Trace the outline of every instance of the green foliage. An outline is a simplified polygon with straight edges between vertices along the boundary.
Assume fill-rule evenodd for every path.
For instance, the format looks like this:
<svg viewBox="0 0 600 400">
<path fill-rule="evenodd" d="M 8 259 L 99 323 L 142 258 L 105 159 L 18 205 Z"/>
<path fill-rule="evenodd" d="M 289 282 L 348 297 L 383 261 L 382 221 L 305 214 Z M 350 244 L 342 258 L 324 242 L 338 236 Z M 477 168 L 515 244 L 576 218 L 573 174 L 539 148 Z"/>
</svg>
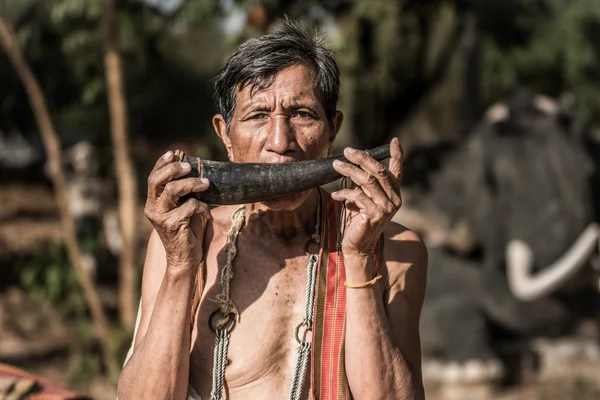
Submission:
<svg viewBox="0 0 600 400">
<path fill-rule="evenodd" d="M 36 4 L 37 0 L 0 0 L 0 5 L 2 6 L 3 12 L 6 17 L 9 21 L 18 21 Z"/>
<path fill-rule="evenodd" d="M 67 358 L 66 376 L 71 387 L 84 388 L 96 377 L 102 373 L 101 352 L 95 336 L 93 323 L 89 315 L 83 297 L 82 290 L 73 267 L 70 263 L 66 250 L 62 244 L 56 243 L 50 247 L 45 254 L 21 259 L 15 266 L 15 271 L 22 287 L 37 301 L 49 300 L 68 324 L 74 339 Z M 92 253 L 98 251 L 98 243 L 94 238 L 83 239 L 81 244 L 83 253 Z M 112 334 L 117 338 L 116 343 L 123 343 L 126 339 L 122 330 L 114 324 Z M 123 349 L 118 349 L 120 360 Z"/>
<path fill-rule="evenodd" d="M 219 9 L 219 0 L 192 1 L 185 2 L 178 13 L 179 15 L 180 21 L 191 26 L 200 23 L 204 23 L 212 18 Z"/>
<path fill-rule="evenodd" d="M 515 87 L 525 85 L 551 95 L 558 95 L 567 90 L 573 90 L 580 102 L 582 114 L 588 121 L 600 112 L 600 75 L 597 70 L 600 60 L 600 2 L 593 0 L 558 0 L 532 1 L 522 0 L 515 2 L 514 26 L 509 27 L 503 26 L 487 28 L 484 26 L 483 78 L 489 97 L 496 97 Z M 507 30 L 513 37 L 507 37 Z"/>
<path fill-rule="evenodd" d="M 103 9 L 103 2 L 99 0 L 53 0 L 51 5 L 49 5 L 50 27 L 59 37 L 63 55 L 68 62 L 68 67 L 72 77 L 80 89 L 80 101 L 85 106 L 92 106 L 97 102 L 104 101 L 105 91 L 103 64 L 104 32 L 101 25 Z"/>
<path fill-rule="evenodd" d="M 600 75 L 596 67 L 600 59 L 600 3 L 596 0 L 495 0 L 447 1 L 439 0 L 400 2 L 384 0 L 352 0 L 335 13 L 326 10 L 321 1 L 235 0 L 226 8 L 220 0 L 188 0 L 171 13 L 165 14 L 138 0 L 121 0 L 118 21 L 120 36 L 119 47 L 124 56 L 132 134 L 156 137 L 189 133 L 210 147 L 216 146 L 208 120 L 213 110 L 209 81 L 240 40 L 261 33 L 250 25 L 234 37 L 226 37 L 219 24 L 234 13 L 245 13 L 261 2 L 273 21 L 285 15 L 327 27 L 332 33 L 328 44 L 337 52 L 342 74 L 342 107 L 348 116 L 340 143 L 370 146 L 384 141 L 440 82 L 437 70 L 449 71 L 451 58 L 443 56 L 446 49 L 455 49 L 451 54 L 459 54 L 451 42 L 460 36 L 455 29 L 467 11 L 477 14 L 482 42 L 482 83 L 487 103 L 497 100 L 515 87 L 525 85 L 553 96 L 572 89 L 580 101 L 582 114 L 589 120 L 598 115 L 600 100 Z M 103 54 L 105 40 L 102 0 L 2 0 L 8 16 L 16 23 L 19 39 L 42 81 L 60 132 L 77 132 L 81 136 L 103 136 L 108 134 Z M 26 99 L 11 92 L 5 95 L 6 101 L 0 116 L 0 130 L 15 119 L 32 129 L 31 118 L 18 117 L 15 108 Z M 455 69 L 451 78 L 460 82 L 459 70 Z M 449 100 L 459 98 L 461 93 L 446 96 Z"/>
<path fill-rule="evenodd" d="M 70 385 L 77 387 L 84 387 L 88 385 L 95 376 L 100 376 L 101 370 L 99 352 L 95 338 L 92 322 L 88 319 L 78 319 L 75 324 L 75 336 L 77 339 L 74 344 L 74 347 L 70 353 L 67 364 L 66 372 Z M 97 355 L 95 358 L 93 355 Z"/>
<path fill-rule="evenodd" d="M 46 254 L 23 259 L 17 264 L 16 269 L 21 285 L 37 300 L 47 299 L 65 316 L 82 316 L 86 309 L 81 288 L 74 269 L 70 263 L 63 244 L 54 244 Z M 86 244 L 91 248 L 94 244 Z"/>
<path fill-rule="evenodd" d="M 341 31 L 336 42 L 342 77 L 342 108 L 346 115 L 342 140 L 338 140 L 337 145 L 351 145 L 367 148 L 382 144 L 395 134 L 395 130 L 441 81 L 452 60 L 458 37 L 456 26 L 462 16 L 461 11 L 452 2 L 438 1 L 404 3 L 381 0 L 357 0 L 347 15 L 338 22 Z"/>
<path fill-rule="evenodd" d="M 98 343 L 95 337 L 93 325 L 91 319 L 80 318 L 75 321 L 74 330 L 74 335 L 76 339 L 74 342 L 67 360 L 66 374 L 71 386 L 75 388 L 86 388 L 92 380 L 102 374 L 101 353 Z M 115 339 L 114 342 L 119 344 L 119 348 L 115 350 L 117 360 L 124 360 L 127 352 L 131 343 L 131 338 L 124 334 L 123 330 L 116 325 L 112 325 L 110 334 Z M 107 377 L 116 384 L 118 377 Z"/>
</svg>

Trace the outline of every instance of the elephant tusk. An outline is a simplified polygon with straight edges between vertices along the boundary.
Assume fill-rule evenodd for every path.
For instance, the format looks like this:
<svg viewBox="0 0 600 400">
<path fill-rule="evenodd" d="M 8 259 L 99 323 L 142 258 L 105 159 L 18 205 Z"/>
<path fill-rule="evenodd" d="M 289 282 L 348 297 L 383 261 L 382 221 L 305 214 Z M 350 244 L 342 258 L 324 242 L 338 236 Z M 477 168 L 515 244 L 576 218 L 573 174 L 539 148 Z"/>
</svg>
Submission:
<svg viewBox="0 0 600 400">
<path fill-rule="evenodd" d="M 532 273 L 533 259 L 533 253 L 530 247 L 524 242 L 520 240 L 512 240 L 507 244 L 506 252 L 508 283 L 510 289 L 514 296 L 523 301 L 531 301 L 539 299 L 550 294 L 558 289 L 584 266 L 597 245 L 597 241 L 600 233 L 600 226 L 592 222 L 580 235 L 570 248 L 556 261 L 537 273 Z"/>
</svg>

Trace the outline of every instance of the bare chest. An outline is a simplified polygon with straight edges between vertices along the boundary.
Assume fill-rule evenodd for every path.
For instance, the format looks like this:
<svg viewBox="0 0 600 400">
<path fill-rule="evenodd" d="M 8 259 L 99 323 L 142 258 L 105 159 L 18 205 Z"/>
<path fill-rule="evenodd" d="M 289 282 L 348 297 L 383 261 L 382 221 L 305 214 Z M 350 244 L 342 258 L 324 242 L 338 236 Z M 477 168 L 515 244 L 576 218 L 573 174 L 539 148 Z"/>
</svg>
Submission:
<svg viewBox="0 0 600 400">
<path fill-rule="evenodd" d="M 245 252 L 241 242 L 233 266 L 233 278 L 230 284 L 230 297 L 239 312 L 239 317 L 232 329 L 229 342 L 228 359 L 225 375 L 227 399 L 239 398 L 252 399 L 282 393 L 276 398 L 285 398 L 290 386 L 296 359 L 297 343 L 294 337 L 295 328 L 302 321 L 306 294 L 306 269 L 308 258 L 302 251 L 285 251 L 281 249 L 264 247 Z M 190 382 L 203 398 L 209 398 L 211 385 L 215 334 L 209 329 L 208 319 L 218 306 L 212 301 L 222 290 L 220 283 L 222 269 L 226 261 L 224 249 L 210 248 L 207 254 L 206 281 L 193 331 L 190 371 Z"/>
</svg>

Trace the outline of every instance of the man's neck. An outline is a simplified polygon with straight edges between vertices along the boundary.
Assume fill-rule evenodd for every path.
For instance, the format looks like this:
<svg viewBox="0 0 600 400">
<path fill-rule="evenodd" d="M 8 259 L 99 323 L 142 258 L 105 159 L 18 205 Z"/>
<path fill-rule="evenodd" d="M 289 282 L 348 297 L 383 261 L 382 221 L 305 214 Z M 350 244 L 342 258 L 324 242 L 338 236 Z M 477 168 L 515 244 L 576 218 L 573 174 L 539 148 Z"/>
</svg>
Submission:
<svg viewBox="0 0 600 400">
<path fill-rule="evenodd" d="M 311 190 L 306 199 L 298 207 L 293 210 L 275 210 L 268 207 L 262 203 L 254 203 L 246 205 L 247 221 L 247 226 L 244 230 L 259 236 L 269 238 L 282 238 L 290 241 L 297 237 L 301 237 L 315 232 L 317 202 L 318 198 L 317 190 Z"/>
</svg>

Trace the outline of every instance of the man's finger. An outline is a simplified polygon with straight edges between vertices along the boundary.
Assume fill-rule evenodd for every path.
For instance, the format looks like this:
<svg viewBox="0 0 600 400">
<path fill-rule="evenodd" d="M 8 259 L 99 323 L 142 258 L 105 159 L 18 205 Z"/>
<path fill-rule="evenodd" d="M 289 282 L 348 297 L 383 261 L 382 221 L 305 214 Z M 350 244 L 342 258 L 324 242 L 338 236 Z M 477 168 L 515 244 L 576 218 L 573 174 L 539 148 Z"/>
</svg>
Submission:
<svg viewBox="0 0 600 400">
<path fill-rule="evenodd" d="M 169 150 L 158 159 L 155 164 L 151 172 L 151 174 L 156 171 L 160 169 L 166 165 L 172 162 L 173 158 L 173 152 Z"/>
<path fill-rule="evenodd" d="M 376 216 L 380 212 L 380 208 L 361 190 L 342 189 L 331 194 L 333 199 L 339 201 L 348 201 L 354 204 L 362 211 L 366 214 L 372 217 Z"/>
<path fill-rule="evenodd" d="M 182 197 L 190 193 L 195 193 L 205 191 L 209 186 L 209 181 L 205 178 L 185 178 L 180 180 L 172 181 L 166 184 L 158 200 L 158 210 L 161 212 L 167 212 L 175 208 L 180 197 Z"/>
<path fill-rule="evenodd" d="M 393 138 L 390 144 L 390 155 L 391 157 L 389 165 L 389 170 L 393 178 L 393 181 L 397 190 L 399 191 L 402 174 L 403 151 L 398 138 Z"/>
<path fill-rule="evenodd" d="M 344 152 L 347 159 L 354 164 L 358 165 L 363 170 L 372 176 L 370 179 L 376 179 L 380 187 L 380 188 L 388 199 L 392 199 L 397 196 L 395 186 L 391 176 L 391 173 L 385 165 L 369 156 L 367 152 L 357 150 L 350 148 L 346 148 Z"/>
<path fill-rule="evenodd" d="M 206 219 L 212 219 L 208 206 L 204 203 L 194 198 L 190 198 L 185 201 L 182 205 L 173 211 L 171 217 L 180 221 L 186 219 L 190 218 L 196 214 L 200 214 Z"/>
<path fill-rule="evenodd" d="M 378 205 L 383 208 L 387 208 L 386 204 L 389 203 L 389 199 L 375 176 L 354 165 L 335 160 L 333 165 L 335 170 L 344 176 L 349 177 L 369 197 Z"/>
<path fill-rule="evenodd" d="M 155 201 L 160 197 L 164 189 L 164 186 L 175 179 L 186 175 L 191 171 L 191 167 L 189 163 L 172 162 L 165 165 L 161 168 L 151 173 L 148 179 L 148 198 L 149 198 Z"/>
</svg>

